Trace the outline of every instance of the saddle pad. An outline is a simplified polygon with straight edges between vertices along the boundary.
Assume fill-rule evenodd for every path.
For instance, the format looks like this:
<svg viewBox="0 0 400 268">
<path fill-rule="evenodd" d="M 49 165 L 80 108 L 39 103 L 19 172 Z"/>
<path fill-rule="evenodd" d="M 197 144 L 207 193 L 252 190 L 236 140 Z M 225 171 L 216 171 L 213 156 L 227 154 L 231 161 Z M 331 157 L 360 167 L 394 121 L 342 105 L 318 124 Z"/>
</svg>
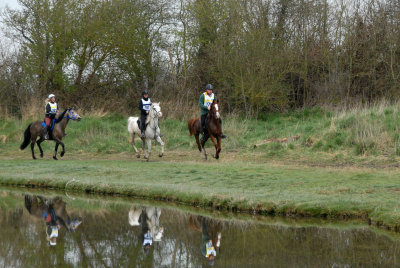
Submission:
<svg viewBox="0 0 400 268">
<path fill-rule="evenodd" d="M 54 128 L 55 122 L 56 119 L 53 119 L 51 122 L 50 127 L 51 132 Z M 46 127 L 46 124 L 44 120 L 42 123 L 42 127 Z"/>
</svg>

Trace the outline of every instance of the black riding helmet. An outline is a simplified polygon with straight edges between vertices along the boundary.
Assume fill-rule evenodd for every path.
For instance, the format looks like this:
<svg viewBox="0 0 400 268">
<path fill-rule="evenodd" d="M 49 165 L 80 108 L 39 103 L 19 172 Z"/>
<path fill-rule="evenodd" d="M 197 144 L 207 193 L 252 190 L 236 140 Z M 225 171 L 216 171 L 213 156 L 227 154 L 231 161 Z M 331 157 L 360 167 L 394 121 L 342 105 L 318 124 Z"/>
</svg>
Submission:
<svg viewBox="0 0 400 268">
<path fill-rule="evenodd" d="M 149 94 L 148 90 L 144 90 L 143 92 L 142 90 L 142 96 L 147 95 Z"/>
<path fill-rule="evenodd" d="M 213 86 L 211 84 L 207 84 L 205 88 L 207 90 L 213 90 Z"/>
</svg>

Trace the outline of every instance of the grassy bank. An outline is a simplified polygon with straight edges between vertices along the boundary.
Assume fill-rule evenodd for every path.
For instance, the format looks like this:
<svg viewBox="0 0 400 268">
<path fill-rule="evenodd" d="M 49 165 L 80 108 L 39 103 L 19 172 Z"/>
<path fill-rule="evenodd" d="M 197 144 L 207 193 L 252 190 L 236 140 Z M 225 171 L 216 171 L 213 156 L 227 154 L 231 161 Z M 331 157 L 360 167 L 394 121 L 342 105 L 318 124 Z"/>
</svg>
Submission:
<svg viewBox="0 0 400 268">
<path fill-rule="evenodd" d="M 355 108 L 344 111 L 325 111 L 321 109 L 309 109 L 282 114 L 265 114 L 254 120 L 232 116 L 225 117 L 223 123 L 224 131 L 230 137 L 223 141 L 223 150 L 220 160 L 201 161 L 193 137 L 189 137 L 186 126 L 186 119 L 176 119 L 166 118 L 161 121 L 161 129 L 165 136 L 166 154 L 161 160 L 154 154 L 151 163 L 143 163 L 143 159 L 136 159 L 128 141 L 129 137 L 126 128 L 126 117 L 114 114 L 99 116 L 83 115 L 82 122 L 71 122 L 68 126 L 65 141 L 67 153 L 61 161 L 50 160 L 55 144 L 48 141 L 44 146 L 45 155 L 44 160 L 32 161 L 29 150 L 19 151 L 19 145 L 22 141 L 22 133 L 32 119 L 19 120 L 8 118 L 0 119 L 0 182 L 4 185 L 38 186 L 89 192 L 125 195 L 170 200 L 187 204 L 281 215 L 302 215 L 324 217 L 356 217 L 397 229 L 400 224 L 400 208 L 398 202 L 400 189 L 398 165 L 399 159 L 399 137 L 400 111 L 396 105 L 382 104 L 367 108 Z M 300 139 L 282 143 L 274 140 L 299 135 Z M 268 139 L 272 141 L 254 148 L 253 144 L 259 144 Z M 209 153 L 214 152 L 209 141 Z M 155 145 L 154 153 L 160 148 Z"/>
<path fill-rule="evenodd" d="M 399 179 L 400 172 L 396 170 L 384 171 L 365 169 L 344 169 L 301 167 L 294 167 L 266 164 L 253 164 L 235 161 L 222 163 L 213 162 L 207 163 L 188 161 L 174 162 L 166 161 L 145 163 L 126 160 L 76 160 L 60 161 L 2 160 L 0 180 L 3 185 L 22 185 L 34 187 L 46 187 L 93 193 L 116 194 L 174 201 L 190 205 L 219 208 L 224 209 L 282 215 L 299 215 L 319 217 L 346 218 L 350 217 L 366 219 L 376 224 L 388 226 L 397 230 L 400 226 L 400 206 L 398 200 L 400 188 Z"/>
<path fill-rule="evenodd" d="M 392 165 L 396 165 L 400 159 L 400 110 L 397 105 L 390 105 L 383 103 L 367 108 L 354 108 L 343 111 L 325 111 L 321 109 L 308 109 L 282 114 L 270 114 L 260 115 L 258 119 L 248 119 L 235 116 L 225 116 L 222 127 L 229 138 L 223 141 L 222 159 L 226 152 L 234 153 L 241 159 L 247 159 L 258 161 L 272 160 L 287 163 L 294 163 L 314 165 L 353 165 L 377 167 Z M 129 138 L 126 125 L 126 117 L 114 113 L 103 116 L 82 115 L 84 119 L 80 122 L 71 122 L 67 129 L 68 136 L 64 138 L 68 153 L 83 153 L 101 155 L 107 155 L 119 153 L 131 154 L 133 150 L 128 142 Z M 178 119 L 165 118 L 160 122 L 166 145 L 166 152 L 191 152 L 196 153 L 196 147 L 193 136 L 189 138 L 186 123 L 188 118 Z M 2 118 L 0 122 L 0 156 L 19 156 L 19 145 L 22 141 L 22 133 L 32 119 L 20 119 Z M 283 143 L 276 141 L 281 138 L 292 137 L 300 134 L 300 139 Z M 44 145 L 45 152 L 51 152 L 55 146 L 52 142 Z M 263 143 L 264 139 L 272 141 L 254 148 L 253 145 Z M 25 157 L 29 158 L 29 152 L 25 151 Z M 211 141 L 206 145 L 211 148 Z"/>
</svg>

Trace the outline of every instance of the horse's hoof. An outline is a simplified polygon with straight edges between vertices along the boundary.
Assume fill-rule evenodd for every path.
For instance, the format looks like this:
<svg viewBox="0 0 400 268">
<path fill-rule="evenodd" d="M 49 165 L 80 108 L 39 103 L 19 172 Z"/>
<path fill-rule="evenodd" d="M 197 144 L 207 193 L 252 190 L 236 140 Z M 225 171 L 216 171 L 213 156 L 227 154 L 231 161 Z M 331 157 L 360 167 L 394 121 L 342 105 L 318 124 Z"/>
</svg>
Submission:
<svg viewBox="0 0 400 268">
<path fill-rule="evenodd" d="M 160 152 L 159 157 L 162 157 L 164 155 L 161 153 Z"/>
<path fill-rule="evenodd" d="M 140 158 L 140 155 L 136 155 L 137 158 Z"/>
<path fill-rule="evenodd" d="M 60 156 L 63 157 L 65 153 L 66 152 L 61 152 Z"/>
<path fill-rule="evenodd" d="M 37 158 L 35 157 L 33 157 L 33 160 L 37 160 Z"/>
<path fill-rule="evenodd" d="M 147 158 L 146 162 L 149 162 L 149 158 Z"/>
<path fill-rule="evenodd" d="M 54 161 L 55 160 L 57 160 L 59 159 L 55 156 L 53 156 Z"/>
</svg>

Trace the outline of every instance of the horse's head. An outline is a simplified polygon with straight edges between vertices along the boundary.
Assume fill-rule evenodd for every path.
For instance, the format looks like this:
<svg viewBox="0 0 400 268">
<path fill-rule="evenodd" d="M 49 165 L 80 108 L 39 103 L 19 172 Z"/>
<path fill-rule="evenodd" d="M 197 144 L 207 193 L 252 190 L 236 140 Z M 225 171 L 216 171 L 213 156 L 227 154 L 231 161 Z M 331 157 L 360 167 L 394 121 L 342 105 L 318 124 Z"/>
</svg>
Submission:
<svg viewBox="0 0 400 268">
<path fill-rule="evenodd" d="M 79 226 L 82 222 L 82 218 L 80 216 L 79 218 L 75 218 L 71 220 L 69 219 L 68 218 L 67 227 L 70 232 L 75 232 L 75 231 Z"/>
<path fill-rule="evenodd" d="M 213 117 L 217 119 L 221 118 L 220 117 L 219 108 L 219 101 L 217 100 L 212 102 L 210 112 Z"/>
<path fill-rule="evenodd" d="M 150 113 L 155 117 L 162 117 L 161 106 L 160 108 L 160 103 L 152 103 L 151 107 L 150 108 Z"/>
<path fill-rule="evenodd" d="M 81 120 L 81 116 L 77 113 L 76 112 L 74 108 L 72 107 L 67 109 L 67 114 L 64 118 L 70 119 L 73 120 L 79 121 Z"/>
<path fill-rule="evenodd" d="M 153 239 L 155 241 L 161 241 L 163 236 L 164 228 L 159 226 L 155 227 L 154 228 L 152 231 Z"/>
</svg>

